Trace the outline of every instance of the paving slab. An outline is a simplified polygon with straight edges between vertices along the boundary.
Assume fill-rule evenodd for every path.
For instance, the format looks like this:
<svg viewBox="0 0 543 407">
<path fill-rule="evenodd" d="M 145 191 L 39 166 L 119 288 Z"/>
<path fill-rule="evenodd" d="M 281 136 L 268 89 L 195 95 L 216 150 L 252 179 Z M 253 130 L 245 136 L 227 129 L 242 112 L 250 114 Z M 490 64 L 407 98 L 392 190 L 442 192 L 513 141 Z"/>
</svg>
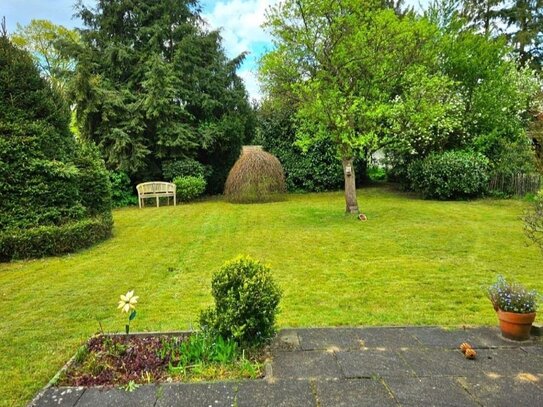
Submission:
<svg viewBox="0 0 543 407">
<path fill-rule="evenodd" d="M 317 328 L 313 329 L 302 329 L 298 330 L 298 336 L 300 340 L 300 345 L 302 350 L 355 350 L 361 348 L 361 343 L 360 330 L 355 328 Z"/>
<path fill-rule="evenodd" d="M 474 342 L 472 345 L 475 348 L 499 348 L 503 347 L 505 348 L 509 347 L 513 348 L 517 348 L 524 344 L 526 346 L 532 346 L 537 344 L 538 340 L 534 338 L 527 341 L 519 342 L 504 338 L 501 334 L 499 328 L 495 327 L 478 327 L 476 328 L 470 328 L 468 332 L 475 337 Z"/>
<path fill-rule="evenodd" d="M 60 387 L 49 387 L 40 397 L 35 403 L 31 403 L 30 406 L 35 407 L 64 406 L 69 407 L 67 406 L 73 407 L 77 402 L 82 395 L 85 390 L 84 388 Z"/>
<path fill-rule="evenodd" d="M 336 358 L 345 378 L 373 378 L 377 376 L 385 377 L 386 376 L 414 376 L 414 372 L 404 361 L 397 352 L 386 350 L 364 349 L 360 351 L 340 352 L 336 352 Z"/>
<path fill-rule="evenodd" d="M 521 406 L 534 407 L 543 405 L 543 390 L 529 381 L 513 378 L 498 377 L 494 378 L 486 376 L 481 377 L 461 378 L 459 380 L 466 389 L 482 406 L 493 407 L 502 407 Z"/>
<path fill-rule="evenodd" d="M 381 407 L 394 406 L 398 406 L 390 393 L 380 380 L 364 379 L 353 379 L 351 380 L 341 380 L 335 381 L 317 382 L 316 389 L 317 398 L 319 407 L 373 407 L 377 406 Z"/>
<path fill-rule="evenodd" d="M 468 342 L 475 348 L 481 347 L 483 342 L 486 347 L 488 342 L 484 342 L 477 331 L 473 329 L 446 329 L 439 327 L 422 327 L 413 331 L 413 335 L 418 339 L 423 346 L 430 347 L 436 347 L 452 349 L 458 349 L 459 345 L 464 342 Z M 486 340 L 490 340 L 486 336 L 489 336 L 488 331 L 485 336 Z"/>
<path fill-rule="evenodd" d="M 482 374 L 480 357 L 474 360 L 466 359 L 462 353 L 458 350 L 453 350 L 433 348 L 434 349 L 412 349 L 399 351 L 400 355 L 414 371 L 418 377 L 437 376 L 463 376 L 478 375 Z"/>
<path fill-rule="evenodd" d="M 543 347 L 537 346 L 522 346 L 521 349 L 527 353 L 534 356 L 543 358 Z"/>
<path fill-rule="evenodd" d="M 286 329 L 278 332 L 277 336 L 273 341 L 271 345 L 272 351 L 300 351 L 301 349 L 300 342 L 297 330 L 293 329 Z"/>
<path fill-rule="evenodd" d="M 155 407 L 207 407 L 211 406 L 216 407 L 233 407 L 235 404 L 235 395 L 238 383 L 234 382 L 216 382 L 214 383 L 194 383 L 190 384 L 182 383 L 170 384 L 162 385 L 157 393 L 157 399 Z"/>
<path fill-rule="evenodd" d="M 445 407 L 479 407 L 479 405 L 461 385 L 455 378 L 437 377 L 409 378 L 411 377 L 392 377 L 385 379 L 385 383 L 401 406 L 412 407 L 428 406 Z"/>
<path fill-rule="evenodd" d="M 361 341 L 361 346 L 372 348 L 383 348 L 387 349 L 398 348 L 411 348 L 420 346 L 420 343 L 413 334 L 415 331 L 413 328 L 393 327 L 382 328 L 371 327 L 367 328 L 361 328 L 357 330 L 359 336 Z"/>
<path fill-rule="evenodd" d="M 248 381 L 240 383 L 237 393 L 236 400 L 236 407 L 317 407 L 317 403 L 313 391 L 311 383 L 306 380 L 291 380 L 287 381 L 281 380 L 273 383 L 269 383 L 265 381 Z"/>
<path fill-rule="evenodd" d="M 85 391 L 76 403 L 75 407 L 94 407 L 98 406 L 103 407 L 146 406 L 146 407 L 154 405 L 157 399 L 157 391 L 160 386 L 151 385 L 147 385 L 130 392 L 117 388 L 90 388 Z"/>
<path fill-rule="evenodd" d="M 300 352 L 278 352 L 273 356 L 272 367 L 272 377 L 280 379 L 307 379 L 311 378 L 328 379 L 334 379 L 341 378 L 342 374 L 335 357 L 334 353 L 322 351 L 302 351 Z"/>
<path fill-rule="evenodd" d="M 515 376 L 522 373 L 527 373 L 535 375 L 543 374 L 543 360 L 540 356 L 529 353 L 520 348 L 516 349 L 485 349 L 478 351 L 478 360 L 480 360 L 481 367 L 484 372 L 508 376 Z"/>
</svg>

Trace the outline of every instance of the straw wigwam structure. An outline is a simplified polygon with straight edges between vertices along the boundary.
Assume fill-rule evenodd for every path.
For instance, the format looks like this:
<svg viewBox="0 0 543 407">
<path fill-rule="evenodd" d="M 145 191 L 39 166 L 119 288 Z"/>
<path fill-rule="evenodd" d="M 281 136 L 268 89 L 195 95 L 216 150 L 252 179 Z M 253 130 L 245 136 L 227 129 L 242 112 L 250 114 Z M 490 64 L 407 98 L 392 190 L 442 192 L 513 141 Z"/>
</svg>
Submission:
<svg viewBox="0 0 543 407">
<path fill-rule="evenodd" d="M 226 182 L 224 194 L 227 200 L 238 203 L 246 203 L 267 202 L 279 199 L 282 193 L 286 192 L 286 188 L 284 172 L 281 164 L 275 156 L 262 150 L 261 146 L 244 146 L 240 157 L 231 169 Z"/>
</svg>

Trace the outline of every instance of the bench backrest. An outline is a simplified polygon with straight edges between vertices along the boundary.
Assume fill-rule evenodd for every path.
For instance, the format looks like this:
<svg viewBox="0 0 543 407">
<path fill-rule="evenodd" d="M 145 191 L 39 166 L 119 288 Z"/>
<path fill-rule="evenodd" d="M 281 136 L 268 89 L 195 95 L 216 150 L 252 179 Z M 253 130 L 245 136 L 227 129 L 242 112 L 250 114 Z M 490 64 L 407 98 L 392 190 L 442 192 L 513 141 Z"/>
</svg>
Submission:
<svg viewBox="0 0 543 407">
<path fill-rule="evenodd" d="M 164 193 L 164 194 L 171 193 L 176 193 L 176 185 L 172 183 L 164 182 L 144 182 L 146 183 L 141 183 L 137 185 L 137 190 L 139 195 L 153 194 L 157 194 Z"/>
</svg>

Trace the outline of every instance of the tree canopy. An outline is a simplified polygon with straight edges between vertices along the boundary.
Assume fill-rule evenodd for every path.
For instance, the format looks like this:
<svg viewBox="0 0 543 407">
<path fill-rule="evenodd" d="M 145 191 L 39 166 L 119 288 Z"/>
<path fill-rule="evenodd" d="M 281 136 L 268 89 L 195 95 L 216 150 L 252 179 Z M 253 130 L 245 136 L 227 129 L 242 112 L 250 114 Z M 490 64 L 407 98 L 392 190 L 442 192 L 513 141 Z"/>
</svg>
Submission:
<svg viewBox="0 0 543 407">
<path fill-rule="evenodd" d="M 34 19 L 26 26 L 17 25 L 17 31 L 10 37 L 13 44 L 26 50 L 31 54 L 43 77 L 49 81 L 55 88 L 63 94 L 65 93 L 70 74 L 75 69 L 75 61 L 63 52 L 63 48 L 67 44 L 79 42 L 79 36 L 78 32 L 53 23 L 51 21 L 39 19 Z"/>
<path fill-rule="evenodd" d="M 465 149 L 481 153 L 490 159 L 493 170 L 514 171 L 530 167 L 533 154 L 526 132 L 535 95 L 542 85 L 530 68 L 517 65 L 504 36 L 492 37 L 461 17 L 457 2 L 437 2 L 423 17 L 410 12 L 402 13 L 378 1 L 288 0 L 270 9 L 266 24 L 274 38 L 274 49 L 262 58 L 261 74 L 265 87 L 268 107 L 275 105 L 278 112 L 286 110 L 281 106 L 290 106 L 294 111 L 298 144 L 306 147 L 321 139 L 333 141 L 343 162 L 345 175 L 346 209 L 350 212 L 357 212 L 352 159 L 358 157 L 366 158 L 377 150 L 383 151 L 395 169 L 404 169 L 410 161 L 425 158 L 429 153 Z"/>
<path fill-rule="evenodd" d="M 392 103 L 404 84 L 405 77 L 414 71 L 416 65 L 431 61 L 436 56 L 428 52 L 435 28 L 425 20 L 417 20 L 411 15 L 400 16 L 391 9 L 383 6 L 379 1 L 289 0 L 271 9 L 266 23 L 275 39 L 275 50 L 264 56 L 261 71 L 268 92 L 272 97 L 289 98 L 297 108 L 298 132 L 301 143 L 309 143 L 318 138 L 331 138 L 336 144 L 345 168 L 346 208 L 347 212 L 358 212 L 358 205 L 356 200 L 353 160 L 359 153 L 366 154 L 373 152 L 387 142 L 383 126 L 393 107 Z"/>
<path fill-rule="evenodd" d="M 86 26 L 81 32 L 82 46 L 73 51 L 77 61 L 74 91 L 78 122 L 82 136 L 96 142 L 103 154 L 109 168 L 127 171 L 135 180 L 161 178 L 163 166 L 174 161 L 194 158 L 211 167 L 211 186 L 214 191 L 220 190 L 230 167 L 238 156 L 243 142 L 252 132 L 252 112 L 242 80 L 235 73 L 244 58 L 243 54 L 231 60 L 227 59 L 221 45 L 221 37 L 217 31 L 209 31 L 200 17 L 197 4 L 193 0 L 151 2 L 140 0 L 100 0 L 93 10 L 79 3 L 78 14 Z"/>
</svg>

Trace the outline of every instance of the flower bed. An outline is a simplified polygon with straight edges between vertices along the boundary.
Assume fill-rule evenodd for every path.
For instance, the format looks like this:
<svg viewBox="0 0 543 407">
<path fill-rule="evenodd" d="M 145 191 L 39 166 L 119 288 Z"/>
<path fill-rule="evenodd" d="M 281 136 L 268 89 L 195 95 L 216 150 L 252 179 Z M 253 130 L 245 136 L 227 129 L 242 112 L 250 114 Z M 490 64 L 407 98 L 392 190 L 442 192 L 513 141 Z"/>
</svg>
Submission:
<svg viewBox="0 0 543 407">
<path fill-rule="evenodd" d="M 58 386 L 125 386 L 129 388 L 140 384 L 179 381 L 219 380 L 230 379 L 255 379 L 263 376 L 263 366 L 266 354 L 265 350 L 249 353 L 239 350 L 234 343 L 210 337 L 201 333 L 178 332 L 162 334 L 102 335 L 93 336 L 76 354 L 54 379 L 52 384 Z"/>
</svg>

